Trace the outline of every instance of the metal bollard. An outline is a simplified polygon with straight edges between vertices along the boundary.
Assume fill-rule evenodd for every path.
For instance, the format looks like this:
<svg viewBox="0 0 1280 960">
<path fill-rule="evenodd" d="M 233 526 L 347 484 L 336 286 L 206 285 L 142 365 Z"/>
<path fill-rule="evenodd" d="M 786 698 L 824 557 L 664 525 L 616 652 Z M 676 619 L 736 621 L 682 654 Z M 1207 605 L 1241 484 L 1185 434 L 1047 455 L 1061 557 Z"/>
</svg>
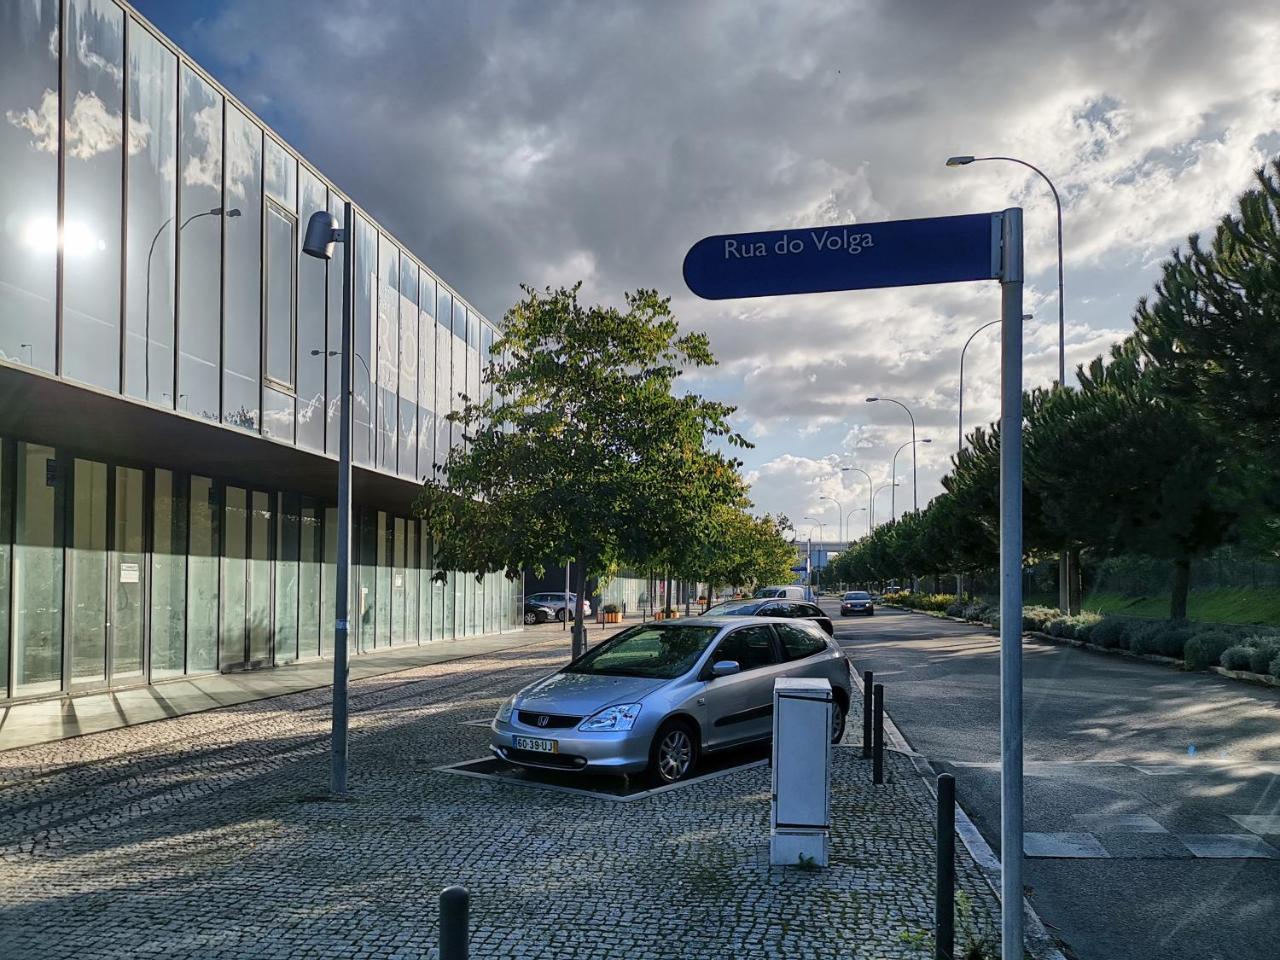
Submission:
<svg viewBox="0 0 1280 960">
<path fill-rule="evenodd" d="M 469 892 L 463 887 L 454 885 L 442 890 L 439 899 L 440 924 L 439 941 L 439 960 L 467 960 L 469 949 Z"/>
<path fill-rule="evenodd" d="M 878 785 L 883 783 L 883 733 L 884 691 L 883 684 L 875 684 L 873 688 L 873 704 L 874 708 L 872 749 L 873 755 L 873 782 Z"/>
<path fill-rule="evenodd" d="M 870 693 L 874 688 L 873 671 L 867 670 L 863 672 L 863 720 L 862 743 L 862 759 L 869 759 L 872 754 L 872 699 Z"/>
<path fill-rule="evenodd" d="M 954 918 L 955 863 L 954 856 L 955 799 L 955 781 L 952 775 L 943 773 L 937 779 L 936 853 L 937 851 L 935 902 L 935 960 L 954 960 Z"/>
</svg>

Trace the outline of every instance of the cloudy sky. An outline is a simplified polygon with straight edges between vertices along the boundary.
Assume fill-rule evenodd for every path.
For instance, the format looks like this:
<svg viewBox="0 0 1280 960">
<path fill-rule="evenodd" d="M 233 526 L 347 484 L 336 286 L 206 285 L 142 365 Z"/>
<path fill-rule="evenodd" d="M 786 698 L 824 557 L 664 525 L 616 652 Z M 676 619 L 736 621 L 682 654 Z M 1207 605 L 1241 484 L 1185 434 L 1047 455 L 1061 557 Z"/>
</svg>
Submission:
<svg viewBox="0 0 1280 960">
<path fill-rule="evenodd" d="M 1055 180 L 1065 205 L 1067 366 L 1086 362 L 1126 332 L 1136 299 L 1152 287 L 1160 259 L 1189 233 L 1211 226 L 1264 161 L 1280 151 L 1280 9 L 1273 0 L 1041 2 L 887 0 L 883 2 L 504 0 L 133 0 L 140 9 L 489 316 L 499 317 L 518 296 L 517 285 L 584 282 L 588 297 L 616 303 L 623 291 L 645 285 L 672 295 L 681 323 L 708 331 L 721 365 L 689 385 L 738 406 L 738 426 L 757 446 L 743 455 L 759 509 L 822 518 L 832 537 L 840 500 L 855 532 L 866 527 L 867 482 L 838 464 L 853 464 L 885 482 L 894 451 L 911 437 L 905 413 L 888 403 L 865 404 L 868 394 L 897 397 L 914 410 L 919 432 L 919 503 L 936 495 L 956 445 L 959 350 L 973 329 L 998 316 L 998 287 L 991 283 L 710 303 L 686 292 L 679 272 L 686 248 L 706 234 L 987 211 L 1018 204 L 1026 209 L 1028 289 L 1026 384 L 1048 383 L 1056 376 L 1057 304 L 1053 206 L 1045 184 L 1016 165 L 994 162 L 947 170 L 951 154 L 1006 154 L 1033 161 Z M 991 420 L 997 408 L 998 333 L 995 328 L 977 336 L 966 359 L 966 426 Z M 911 502 L 909 447 L 898 458 L 899 487 L 876 498 L 877 520 Z"/>
</svg>

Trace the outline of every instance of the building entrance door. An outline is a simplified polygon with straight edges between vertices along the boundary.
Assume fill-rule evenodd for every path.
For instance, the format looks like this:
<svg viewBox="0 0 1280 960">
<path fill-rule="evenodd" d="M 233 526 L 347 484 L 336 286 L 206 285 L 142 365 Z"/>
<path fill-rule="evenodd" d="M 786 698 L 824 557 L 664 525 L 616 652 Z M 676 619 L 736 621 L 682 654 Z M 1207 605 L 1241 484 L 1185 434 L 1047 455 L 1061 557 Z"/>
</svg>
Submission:
<svg viewBox="0 0 1280 960">
<path fill-rule="evenodd" d="M 221 639 L 221 668 L 233 670 L 271 665 L 272 660 L 272 588 L 273 522 L 272 495 L 266 492 L 228 485 L 225 490 L 223 588 Z"/>
</svg>

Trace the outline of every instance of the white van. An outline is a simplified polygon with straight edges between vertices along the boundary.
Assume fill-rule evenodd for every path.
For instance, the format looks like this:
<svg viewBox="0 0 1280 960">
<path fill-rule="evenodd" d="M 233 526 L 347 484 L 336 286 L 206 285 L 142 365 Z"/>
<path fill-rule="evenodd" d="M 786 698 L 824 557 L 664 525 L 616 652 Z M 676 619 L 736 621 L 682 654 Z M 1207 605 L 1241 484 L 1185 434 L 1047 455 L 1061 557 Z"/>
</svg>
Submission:
<svg viewBox="0 0 1280 960">
<path fill-rule="evenodd" d="M 800 585 L 776 585 L 758 588 L 752 596 L 759 599 L 793 599 L 814 602 L 815 598 L 811 587 Z"/>
</svg>

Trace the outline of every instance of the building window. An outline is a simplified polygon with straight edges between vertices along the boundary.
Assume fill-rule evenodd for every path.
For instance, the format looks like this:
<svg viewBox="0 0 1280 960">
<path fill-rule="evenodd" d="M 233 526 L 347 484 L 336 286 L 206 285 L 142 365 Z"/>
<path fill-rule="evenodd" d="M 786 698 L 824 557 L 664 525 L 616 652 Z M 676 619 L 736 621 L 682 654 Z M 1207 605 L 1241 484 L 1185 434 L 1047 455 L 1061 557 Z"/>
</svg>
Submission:
<svg viewBox="0 0 1280 960">
<path fill-rule="evenodd" d="M 297 185 L 297 162 L 284 147 L 268 136 L 265 141 L 264 158 L 264 183 L 267 196 L 274 200 L 290 212 L 297 213 L 296 197 Z"/>
<path fill-rule="evenodd" d="M 151 564 L 151 677 L 157 679 L 183 675 L 185 666 L 185 649 L 187 530 L 188 516 L 183 478 L 166 469 L 156 469 L 154 473 L 153 512 L 154 531 Z"/>
<path fill-rule="evenodd" d="M 222 550 L 222 518 L 220 488 L 208 478 L 193 475 L 189 481 L 189 541 L 187 579 L 188 592 L 187 629 L 187 673 L 197 673 L 217 670 L 219 666 L 218 653 L 219 616 L 221 595 L 219 576 L 219 560 Z"/>
<path fill-rule="evenodd" d="M 296 442 L 299 446 L 318 451 L 325 448 L 326 313 L 326 293 L 327 267 L 325 261 L 301 254 L 300 247 L 296 253 L 298 277 L 295 366 L 297 406 Z M 300 203 L 299 234 L 303 231 L 313 213 L 326 210 L 327 191 L 323 183 L 304 168 L 301 173 L 299 192 Z M 340 265 L 334 272 L 341 276 Z M 335 349 L 340 338 L 334 338 Z"/>
<path fill-rule="evenodd" d="M 63 632 L 63 520 L 60 467 L 52 447 L 18 442 L 17 455 L 12 601 L 14 696 L 56 692 L 61 689 Z"/>
<path fill-rule="evenodd" d="M 376 358 L 372 352 L 376 341 L 378 300 L 377 285 L 378 233 L 366 219 L 357 217 L 355 232 L 354 333 L 354 354 L 351 362 L 352 380 L 352 419 L 353 423 L 352 454 L 354 463 L 371 467 L 374 463 L 374 391 L 373 368 Z"/>
<path fill-rule="evenodd" d="M 435 372 L 434 367 L 436 282 L 424 269 L 420 272 L 419 291 L 419 341 L 418 412 L 419 416 L 418 437 L 417 480 L 434 478 L 433 464 L 435 431 Z"/>
<path fill-rule="evenodd" d="M 127 256 L 124 386 L 126 394 L 174 408 L 174 302 L 177 222 L 176 217 L 177 58 L 136 21 L 130 19 L 128 27 L 128 123 Z"/>
<path fill-rule="evenodd" d="M 277 205 L 274 200 L 268 200 L 266 206 L 266 262 L 265 281 L 263 431 L 265 435 L 293 443 L 294 437 L 296 400 L 293 394 L 295 380 L 296 328 L 294 304 L 297 260 L 297 225 L 295 216 Z"/>
<path fill-rule="evenodd" d="M 179 203 L 178 255 L 179 259 L 177 410 L 211 420 L 220 420 L 220 350 L 222 300 L 221 255 L 223 222 L 238 221 L 243 211 L 238 207 L 222 208 L 223 98 L 198 75 L 185 66 L 180 70 Z"/>
<path fill-rule="evenodd" d="M 328 271 L 326 290 L 326 340 L 325 397 L 325 450 L 329 455 L 338 456 L 340 442 L 341 370 L 343 345 L 342 340 L 343 270 L 339 263 L 334 269 Z M 329 194 L 329 211 L 340 229 L 344 226 L 345 203 L 338 196 Z M 355 364 L 354 358 L 349 358 L 347 362 Z M 316 258 L 304 257 L 310 262 Z"/>
<path fill-rule="evenodd" d="M 70 506 L 71 512 L 71 536 L 68 553 L 68 597 L 71 661 L 71 681 L 73 685 L 96 686 L 106 683 L 108 515 L 107 464 L 76 458 L 73 463 Z"/>
<path fill-rule="evenodd" d="M 443 475 L 439 471 L 444 467 L 451 444 L 451 424 L 446 418 L 451 409 L 451 375 L 454 338 L 452 334 L 452 314 L 453 302 L 452 295 L 442 287 L 438 286 L 437 301 L 435 351 L 435 421 L 436 427 L 433 459 L 435 479 L 442 479 Z"/>
<path fill-rule="evenodd" d="M 51 372 L 55 371 L 58 162 L 57 124 L 59 88 L 59 61 L 57 43 L 59 0 L 30 0 L 0 4 L 0 171 L 0 210 L 4 211 L 5 229 L 0 230 L 0 359 Z"/>
<path fill-rule="evenodd" d="M 228 105 L 226 112 L 225 136 L 224 207 L 241 211 L 237 217 L 226 217 L 225 238 L 223 365 L 223 423 L 254 432 L 259 432 L 260 389 L 262 200 L 262 130 L 236 108 Z"/>
<path fill-rule="evenodd" d="M 148 571 L 146 561 L 145 525 L 147 511 L 145 470 L 116 466 L 114 470 L 114 507 L 108 592 L 114 598 L 108 607 L 112 612 L 108 631 L 110 647 L 110 681 L 113 685 L 123 682 L 136 682 L 144 678 L 145 650 L 145 603 Z"/>
<path fill-rule="evenodd" d="M 112 391 L 120 390 L 121 224 L 124 120 L 123 95 L 124 11 L 109 0 L 67 0 L 64 36 L 63 68 L 66 79 L 63 111 L 64 165 L 64 218 L 62 229 L 63 288 L 62 311 L 62 375 Z"/>
<path fill-rule="evenodd" d="M 400 268 L 399 323 L 399 377 L 398 384 L 399 406 L 398 475 L 412 480 L 417 478 L 418 387 L 417 382 L 419 354 L 418 349 L 418 266 L 406 256 L 402 256 Z"/>
<path fill-rule="evenodd" d="M 277 520 L 277 559 L 275 565 L 275 663 L 285 663 L 299 658 L 299 567 L 302 527 L 301 498 L 298 494 L 284 493 L 280 497 L 280 507 Z"/>
<path fill-rule="evenodd" d="M 382 238 L 379 248 L 378 317 L 377 344 L 377 466 L 384 471 L 394 473 L 397 465 L 397 437 L 399 349 L 399 251 L 390 243 Z"/>
</svg>

